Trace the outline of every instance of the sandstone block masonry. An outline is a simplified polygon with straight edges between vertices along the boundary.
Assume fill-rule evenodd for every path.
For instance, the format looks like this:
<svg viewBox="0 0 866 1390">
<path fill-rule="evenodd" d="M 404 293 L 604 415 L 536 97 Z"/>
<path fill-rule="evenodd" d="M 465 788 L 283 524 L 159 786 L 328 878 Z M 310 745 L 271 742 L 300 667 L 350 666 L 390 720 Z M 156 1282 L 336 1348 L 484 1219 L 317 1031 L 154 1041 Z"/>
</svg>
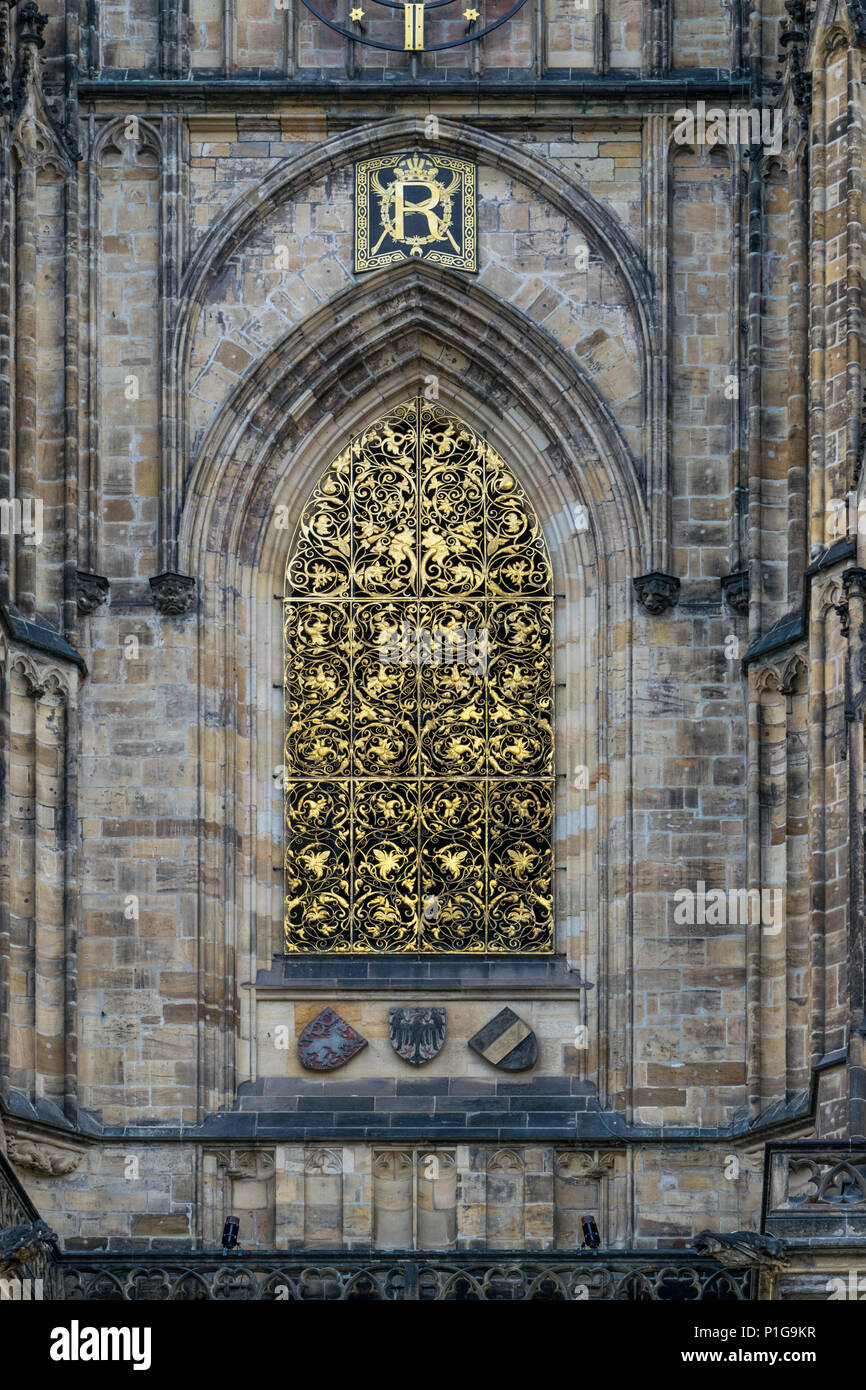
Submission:
<svg viewBox="0 0 866 1390">
<path fill-rule="evenodd" d="M 862 470 L 862 19 L 857 5 L 765 6 L 763 21 L 739 22 L 730 6 L 599 2 L 592 20 L 565 0 L 524 9 L 482 42 L 414 57 L 344 42 L 297 1 L 138 6 L 120 0 L 41 19 L 29 4 L 0 12 L 0 236 L 0 501 L 41 502 L 43 538 L 0 536 L 0 1106 L 10 1163 L 70 1251 L 212 1250 L 229 1209 L 256 1250 L 573 1250 L 589 1214 L 611 1248 L 688 1247 L 699 1232 L 759 1228 L 765 1167 L 782 1217 L 802 1240 L 797 1170 L 771 1142 L 814 1155 L 818 1224 L 835 1145 L 863 1133 L 863 662 L 866 543 L 844 519 L 859 516 Z M 283 957 L 284 575 L 294 527 L 323 472 L 372 421 L 435 382 L 440 402 L 498 450 L 530 499 L 551 558 L 555 593 L 555 954 L 530 958 Z M 353 272 L 353 164 L 430 144 L 477 166 L 479 274 L 466 276 L 415 258 L 367 275 Z M 781 151 L 675 141 L 676 111 L 698 99 L 726 110 L 768 105 L 781 124 Z M 312 1076 L 297 1058 L 297 1036 L 327 1006 L 368 1040 L 343 1070 Z M 520 1076 L 501 1073 L 467 1044 L 506 1005 L 536 1032 L 539 1062 Z M 417 1073 L 389 1045 L 390 1006 L 445 1007 L 447 1045 Z M 772 895 L 780 920 L 678 920 L 677 903 L 704 891 Z M 779 30 L 787 57 L 775 86 Z"/>
</svg>

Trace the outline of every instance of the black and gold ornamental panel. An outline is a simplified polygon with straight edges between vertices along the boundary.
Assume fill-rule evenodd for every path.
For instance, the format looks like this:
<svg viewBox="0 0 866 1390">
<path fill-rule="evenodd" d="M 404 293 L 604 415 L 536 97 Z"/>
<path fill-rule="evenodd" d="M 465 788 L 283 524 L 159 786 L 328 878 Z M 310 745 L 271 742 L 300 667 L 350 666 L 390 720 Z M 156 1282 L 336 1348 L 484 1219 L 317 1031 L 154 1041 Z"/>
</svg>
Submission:
<svg viewBox="0 0 866 1390">
<path fill-rule="evenodd" d="M 287 566 L 284 611 L 286 800 L 285 915 L 286 951 L 294 953 L 550 953 L 553 948 L 552 834 L 553 810 L 553 593 L 549 559 L 537 518 L 517 480 L 497 453 L 469 427 L 433 401 L 408 400 L 357 436 L 325 473 L 302 514 Z"/>
<path fill-rule="evenodd" d="M 419 259 L 445 268 L 477 272 L 476 165 L 455 157 L 418 151 L 408 154 L 388 154 L 359 162 L 355 167 L 355 273 L 380 268 L 410 259 Z"/>
<path fill-rule="evenodd" d="M 341 14 L 326 15 L 312 0 L 304 0 L 305 7 L 321 22 L 350 41 L 383 51 L 408 52 L 414 56 L 422 52 L 441 52 L 467 44 L 480 42 L 485 36 L 507 23 L 521 10 L 527 0 L 514 0 L 506 11 L 488 22 L 482 18 L 481 11 L 471 4 L 459 12 L 467 22 L 465 27 L 455 23 L 455 6 L 452 0 L 373 0 L 378 9 L 369 15 L 359 0 L 350 3 L 345 23 Z M 391 11 L 390 22 L 383 31 L 381 10 Z"/>
</svg>

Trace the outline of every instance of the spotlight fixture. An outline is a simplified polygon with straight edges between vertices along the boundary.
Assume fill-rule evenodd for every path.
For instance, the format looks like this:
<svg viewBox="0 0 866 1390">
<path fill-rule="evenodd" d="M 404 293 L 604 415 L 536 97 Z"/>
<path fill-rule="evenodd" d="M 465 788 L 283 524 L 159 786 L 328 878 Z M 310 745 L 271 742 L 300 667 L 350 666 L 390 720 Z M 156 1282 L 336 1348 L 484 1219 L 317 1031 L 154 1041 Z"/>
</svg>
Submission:
<svg viewBox="0 0 866 1390">
<path fill-rule="evenodd" d="M 227 1256 L 231 1250 L 239 1249 L 238 1232 L 239 1234 L 239 1218 L 231 1216 L 225 1220 L 222 1237 L 222 1252 L 223 1256 Z"/>
<path fill-rule="evenodd" d="M 580 1248 L 589 1250 L 593 1253 L 597 1252 L 601 1244 L 599 1231 L 595 1220 L 592 1216 L 582 1218 L 583 1243 Z"/>
</svg>

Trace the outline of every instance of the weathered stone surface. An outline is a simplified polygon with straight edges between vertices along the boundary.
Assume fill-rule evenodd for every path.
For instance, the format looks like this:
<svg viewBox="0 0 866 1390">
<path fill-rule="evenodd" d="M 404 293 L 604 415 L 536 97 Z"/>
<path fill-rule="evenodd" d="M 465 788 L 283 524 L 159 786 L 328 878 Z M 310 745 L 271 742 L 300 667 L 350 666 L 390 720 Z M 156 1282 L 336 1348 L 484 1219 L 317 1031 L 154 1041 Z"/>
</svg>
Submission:
<svg viewBox="0 0 866 1390">
<path fill-rule="evenodd" d="M 765 1139 L 778 1138 L 767 1179 L 768 1229 L 798 1239 L 862 1240 L 862 1153 L 832 1148 L 866 1132 L 862 1002 L 864 628 L 859 210 L 862 29 L 859 6 L 814 14 L 770 0 L 756 35 L 729 5 L 609 5 L 593 15 L 564 0 L 525 10 L 477 44 L 419 56 L 346 45 L 302 7 L 190 0 L 190 9 L 104 0 L 79 25 L 37 21 L 31 6 L 0 7 L 0 131 L 5 260 L 0 269 L 0 475 L 14 484 L 23 527 L 0 547 L 0 855 L 0 1061 L 6 1142 L 13 1170 L 67 1248 L 151 1254 L 216 1248 L 227 1207 L 239 1212 L 244 1244 L 283 1251 L 574 1249 L 591 1214 L 607 1247 L 685 1246 L 760 1224 Z M 517 955 L 327 957 L 329 973 L 281 956 L 285 667 L 277 608 L 294 527 L 326 464 L 395 402 L 428 390 L 503 455 L 536 511 L 556 580 L 555 954 L 531 968 Z M 478 275 L 410 264 L 353 275 L 353 166 L 419 148 L 472 163 L 478 170 Z M 781 89 L 761 115 L 781 118 L 778 155 L 752 141 L 750 206 L 741 195 L 742 146 L 677 140 L 678 111 L 707 90 L 726 112 L 746 104 L 746 87 L 727 67 L 741 48 L 773 92 L 780 22 L 786 51 Z M 327 1006 L 365 1041 L 346 1073 L 304 1069 L 293 1042 Z M 510 1075 L 470 1046 L 499 1010 L 525 1021 L 539 1042 L 540 1066 Z M 690 920 L 677 909 L 706 893 L 779 894 L 781 919 Z M 389 1012 L 405 1002 L 429 1017 L 426 1059 L 408 1034 L 412 1071 L 390 1045 Z M 814 1268 L 783 1271 L 781 1296 L 826 1296 L 831 1256 L 813 1252 Z"/>
</svg>

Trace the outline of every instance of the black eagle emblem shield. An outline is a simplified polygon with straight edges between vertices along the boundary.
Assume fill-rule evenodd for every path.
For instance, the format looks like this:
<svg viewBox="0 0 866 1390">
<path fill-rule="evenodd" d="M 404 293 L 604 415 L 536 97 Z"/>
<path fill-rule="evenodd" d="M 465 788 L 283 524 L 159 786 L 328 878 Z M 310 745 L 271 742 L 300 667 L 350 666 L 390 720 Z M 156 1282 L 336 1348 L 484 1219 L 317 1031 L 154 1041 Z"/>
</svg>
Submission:
<svg viewBox="0 0 866 1390">
<path fill-rule="evenodd" d="M 425 1006 L 404 1008 L 394 1006 L 390 1010 L 390 1040 L 396 1052 L 408 1062 L 414 1065 L 420 1065 L 430 1060 L 438 1054 L 444 1044 L 446 1029 L 446 1008 Z"/>
</svg>

